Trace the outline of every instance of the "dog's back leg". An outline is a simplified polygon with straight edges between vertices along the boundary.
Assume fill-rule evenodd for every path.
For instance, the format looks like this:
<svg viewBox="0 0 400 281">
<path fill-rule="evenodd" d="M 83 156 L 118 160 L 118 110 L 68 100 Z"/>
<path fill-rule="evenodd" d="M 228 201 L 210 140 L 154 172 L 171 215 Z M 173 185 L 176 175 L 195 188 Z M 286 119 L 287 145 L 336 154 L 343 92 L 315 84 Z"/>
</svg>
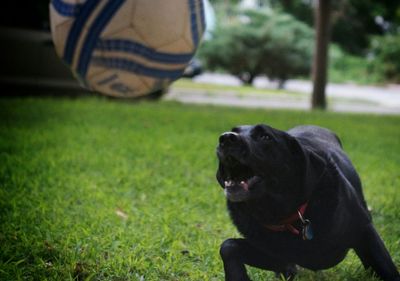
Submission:
<svg viewBox="0 0 400 281">
<path fill-rule="evenodd" d="M 399 273 L 390 256 L 383 242 L 372 224 L 369 224 L 366 228 L 365 227 L 358 238 L 358 243 L 354 248 L 358 256 L 366 268 L 372 268 L 375 272 L 382 280 L 387 281 L 400 281 L 400 277 Z"/>
</svg>

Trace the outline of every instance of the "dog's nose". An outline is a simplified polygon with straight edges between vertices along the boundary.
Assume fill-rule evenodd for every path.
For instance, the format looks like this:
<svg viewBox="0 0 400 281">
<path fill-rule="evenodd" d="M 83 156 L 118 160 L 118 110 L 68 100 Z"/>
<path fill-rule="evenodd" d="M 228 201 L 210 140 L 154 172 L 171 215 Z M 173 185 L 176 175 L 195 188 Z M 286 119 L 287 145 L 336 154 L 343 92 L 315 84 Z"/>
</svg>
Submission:
<svg viewBox="0 0 400 281">
<path fill-rule="evenodd" d="M 219 138 L 219 142 L 221 146 L 233 144 L 239 141 L 239 135 L 237 133 L 231 132 L 224 132 Z"/>
</svg>

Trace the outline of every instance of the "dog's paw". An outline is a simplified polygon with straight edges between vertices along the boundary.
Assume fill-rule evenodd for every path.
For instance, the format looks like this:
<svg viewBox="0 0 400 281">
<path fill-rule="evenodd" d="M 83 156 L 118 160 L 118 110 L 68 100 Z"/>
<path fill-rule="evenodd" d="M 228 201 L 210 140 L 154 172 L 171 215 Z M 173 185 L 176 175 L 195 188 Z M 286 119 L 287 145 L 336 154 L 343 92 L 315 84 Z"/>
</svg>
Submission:
<svg viewBox="0 0 400 281">
<path fill-rule="evenodd" d="M 281 272 L 275 272 L 277 278 L 282 279 L 283 277 L 283 280 L 290 281 L 294 280 L 294 279 L 296 275 L 298 270 L 297 271 L 297 266 L 294 264 L 290 264 Z"/>
</svg>

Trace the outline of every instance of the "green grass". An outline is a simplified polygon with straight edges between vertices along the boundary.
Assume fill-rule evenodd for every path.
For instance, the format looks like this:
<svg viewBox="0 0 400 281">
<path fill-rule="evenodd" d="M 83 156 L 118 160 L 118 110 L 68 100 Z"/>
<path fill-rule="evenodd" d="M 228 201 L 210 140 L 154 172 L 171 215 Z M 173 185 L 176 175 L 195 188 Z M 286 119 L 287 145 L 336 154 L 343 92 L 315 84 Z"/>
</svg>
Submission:
<svg viewBox="0 0 400 281">
<path fill-rule="evenodd" d="M 171 87 L 184 90 L 198 90 L 209 93 L 211 95 L 218 93 L 226 93 L 235 94 L 236 96 L 255 95 L 276 95 L 285 96 L 298 97 L 298 93 L 296 92 L 286 90 L 282 89 L 264 89 L 256 88 L 252 86 L 248 85 L 234 86 L 221 85 L 209 83 L 200 83 L 194 82 L 190 79 L 184 78 L 176 81 Z"/>
<path fill-rule="evenodd" d="M 50 98 L 0 99 L 0 280 L 223 280 L 223 271 L 218 252 L 220 243 L 226 238 L 239 236 L 229 220 L 225 207 L 224 197 L 214 177 L 216 167 L 215 146 L 219 134 L 237 124 L 264 122 L 281 129 L 286 129 L 299 124 L 318 124 L 335 130 L 343 140 L 344 146 L 358 170 L 364 183 L 367 200 L 373 211 L 374 220 L 396 263 L 400 265 L 400 117 L 337 114 L 318 112 L 248 110 L 219 107 L 182 105 L 170 102 L 150 103 L 129 103 L 89 97 L 76 99 Z M 332 269 L 318 273 L 303 270 L 298 280 L 375 280 L 366 274 L 354 254 L 350 253 L 344 262 Z M 263 280 L 274 275 L 256 269 L 250 269 L 253 280 Z"/>
</svg>

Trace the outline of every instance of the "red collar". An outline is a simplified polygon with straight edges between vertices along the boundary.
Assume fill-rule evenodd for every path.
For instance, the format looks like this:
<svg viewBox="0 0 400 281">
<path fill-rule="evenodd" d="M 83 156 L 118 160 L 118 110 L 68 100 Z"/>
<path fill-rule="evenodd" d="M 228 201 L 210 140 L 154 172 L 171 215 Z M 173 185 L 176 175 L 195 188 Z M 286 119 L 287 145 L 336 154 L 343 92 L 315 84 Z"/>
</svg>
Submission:
<svg viewBox="0 0 400 281">
<path fill-rule="evenodd" d="M 308 205 L 308 202 L 305 203 L 299 207 L 297 211 L 287 218 L 281 221 L 280 224 L 274 225 L 264 225 L 267 229 L 275 232 L 279 232 L 288 231 L 296 235 L 300 235 L 302 231 L 298 229 L 293 226 L 293 222 L 294 223 L 300 220 L 303 224 L 305 220 L 304 220 L 303 216 L 304 214 Z"/>
</svg>

